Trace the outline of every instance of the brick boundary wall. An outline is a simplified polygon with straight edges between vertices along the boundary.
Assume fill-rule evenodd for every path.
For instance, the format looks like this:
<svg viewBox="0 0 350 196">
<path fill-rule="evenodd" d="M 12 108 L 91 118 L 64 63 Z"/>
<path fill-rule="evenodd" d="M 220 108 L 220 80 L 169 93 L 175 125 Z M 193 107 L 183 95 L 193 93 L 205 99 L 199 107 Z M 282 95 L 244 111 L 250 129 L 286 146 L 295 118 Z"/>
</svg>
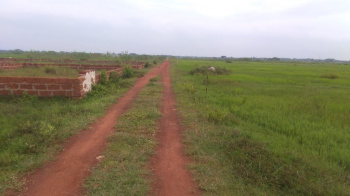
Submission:
<svg viewBox="0 0 350 196">
<path fill-rule="evenodd" d="M 0 63 L 5 62 L 22 62 L 22 63 L 26 62 L 33 63 L 48 62 L 70 64 L 82 64 L 86 63 L 97 64 L 110 64 L 112 65 L 118 63 L 118 61 L 112 61 L 94 60 L 84 60 L 78 61 L 80 60 L 61 59 L 29 59 L 11 58 L 0 58 Z M 134 65 L 141 64 L 145 64 L 145 62 L 133 61 L 122 61 L 119 63 L 122 63 Z"/>
<path fill-rule="evenodd" d="M 36 95 L 40 97 L 62 96 L 73 97 L 82 97 L 85 93 L 83 92 L 83 88 L 82 84 L 85 78 L 80 76 L 77 78 L 42 78 L 20 77 L 0 77 L 0 95 L 22 95 L 25 91 L 30 95 Z"/>
<path fill-rule="evenodd" d="M 0 69 L 10 70 L 19 68 L 23 68 L 23 63 L 11 63 L 5 62 L 7 63 L 0 62 Z"/>
<path fill-rule="evenodd" d="M 100 79 L 100 74 L 95 75 L 95 71 L 91 70 L 79 71 L 79 77 L 75 78 L 53 78 L 19 77 L 0 77 L 0 95 L 22 95 L 25 91 L 30 95 L 35 95 L 41 97 L 46 97 L 61 96 L 81 98 L 89 91 L 91 90 L 92 85 L 97 83 Z M 122 72 L 122 68 L 118 67 L 118 68 L 106 71 L 108 78 L 111 72 L 118 72 L 119 76 Z M 132 68 L 137 69 L 141 69 L 145 66 L 143 65 L 133 65 Z"/>
<path fill-rule="evenodd" d="M 0 62 L 0 69 L 14 69 L 26 67 L 36 67 L 53 66 L 68 67 L 73 69 L 84 70 L 91 70 L 89 69 L 96 70 L 111 70 L 120 68 L 122 66 L 115 64 L 57 64 L 37 63 L 14 63 L 4 62 Z M 127 63 L 133 67 L 137 67 L 141 66 L 143 67 L 145 63 L 143 62 L 129 62 Z"/>
</svg>

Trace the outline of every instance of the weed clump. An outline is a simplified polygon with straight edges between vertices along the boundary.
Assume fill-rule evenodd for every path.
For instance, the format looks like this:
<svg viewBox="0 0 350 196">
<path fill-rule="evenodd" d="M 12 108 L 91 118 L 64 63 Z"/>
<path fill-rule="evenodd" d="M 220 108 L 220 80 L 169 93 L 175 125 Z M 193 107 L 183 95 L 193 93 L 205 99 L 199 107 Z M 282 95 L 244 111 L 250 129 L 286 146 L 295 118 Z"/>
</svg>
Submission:
<svg viewBox="0 0 350 196">
<path fill-rule="evenodd" d="M 249 183 L 253 185 L 263 186 L 268 184 L 269 186 L 277 191 L 284 191 L 280 193 L 288 192 L 292 194 L 311 195 L 322 195 L 326 193 L 332 193 L 343 194 L 338 189 L 333 187 L 332 189 L 326 184 L 321 182 L 326 179 L 331 181 L 334 176 L 326 171 L 319 173 L 315 173 L 315 168 L 306 163 L 301 159 L 296 157 L 277 155 L 267 148 L 266 144 L 262 142 L 254 141 L 253 140 L 243 136 L 238 136 L 238 134 L 233 134 L 231 139 L 224 144 L 225 153 L 232 162 L 232 166 L 235 173 Z M 309 180 L 312 179 L 313 183 Z"/>
<path fill-rule="evenodd" d="M 134 72 L 134 70 L 130 67 L 126 67 L 125 69 L 124 67 L 122 74 L 122 78 L 131 78 L 133 76 Z"/>
<path fill-rule="evenodd" d="M 109 82 L 112 83 L 118 83 L 119 79 L 118 73 L 116 72 L 112 72 L 110 73 Z"/>
<path fill-rule="evenodd" d="M 105 70 L 102 70 L 101 73 L 99 83 L 103 85 L 105 85 L 109 82 L 108 81 L 107 75 Z"/>
<path fill-rule="evenodd" d="M 53 75 L 56 75 L 56 69 L 52 67 L 45 67 L 45 73 Z"/>
<path fill-rule="evenodd" d="M 150 67 L 150 63 L 148 62 L 146 62 L 146 65 L 145 63 L 144 68 L 149 68 Z"/>
<path fill-rule="evenodd" d="M 12 145 L 14 149 L 17 153 L 23 153 L 25 154 L 42 152 L 50 143 L 50 142 L 54 141 L 57 135 L 56 129 L 50 123 L 42 121 L 27 121 L 23 123 L 20 123 L 14 131 L 10 136 L 12 139 Z"/>
<path fill-rule="evenodd" d="M 214 68 L 207 66 L 201 66 L 203 67 L 196 68 L 190 71 L 189 74 L 192 75 L 228 75 L 232 73 L 232 71 L 228 69 L 219 67 Z"/>
<path fill-rule="evenodd" d="M 320 78 L 333 79 L 337 79 L 340 77 L 336 74 L 324 74 L 320 76 L 322 77 Z"/>
</svg>

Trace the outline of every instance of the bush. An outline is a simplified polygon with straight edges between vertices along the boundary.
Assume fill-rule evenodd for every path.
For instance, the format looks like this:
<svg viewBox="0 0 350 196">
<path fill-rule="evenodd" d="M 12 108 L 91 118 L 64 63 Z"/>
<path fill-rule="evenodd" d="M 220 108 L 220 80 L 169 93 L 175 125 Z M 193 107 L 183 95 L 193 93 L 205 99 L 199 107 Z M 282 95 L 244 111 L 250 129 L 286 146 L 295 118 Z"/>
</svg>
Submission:
<svg viewBox="0 0 350 196">
<path fill-rule="evenodd" d="M 108 95 L 108 94 L 110 90 L 110 86 L 106 85 L 97 84 L 92 86 L 92 90 L 88 92 L 88 93 L 85 97 L 84 95 L 84 99 L 88 99 L 90 97 L 96 97 L 101 98 L 107 95 Z"/>
<path fill-rule="evenodd" d="M 156 65 L 157 64 L 157 60 L 153 60 L 153 64 Z"/>
<path fill-rule="evenodd" d="M 50 67 L 46 67 L 45 69 L 45 73 L 49 74 L 56 75 L 56 70 L 54 68 Z"/>
<path fill-rule="evenodd" d="M 118 72 L 112 72 L 110 73 L 109 82 L 112 83 L 118 83 L 119 79 Z"/>
<path fill-rule="evenodd" d="M 133 76 L 134 72 L 134 71 L 131 67 L 127 67 L 123 69 L 122 78 L 131 78 Z"/>
<path fill-rule="evenodd" d="M 149 68 L 150 66 L 149 62 L 146 62 L 145 66 L 144 64 L 144 68 Z"/>
<path fill-rule="evenodd" d="M 226 61 L 224 62 L 228 63 L 232 63 L 232 60 L 230 59 L 226 59 Z"/>
<path fill-rule="evenodd" d="M 105 70 L 102 70 L 100 76 L 99 84 L 104 85 L 105 85 L 109 82 L 108 81 L 107 75 Z"/>
<path fill-rule="evenodd" d="M 337 79 L 340 77 L 336 74 L 324 74 L 320 76 L 322 77 L 320 78 L 333 79 Z"/>
</svg>

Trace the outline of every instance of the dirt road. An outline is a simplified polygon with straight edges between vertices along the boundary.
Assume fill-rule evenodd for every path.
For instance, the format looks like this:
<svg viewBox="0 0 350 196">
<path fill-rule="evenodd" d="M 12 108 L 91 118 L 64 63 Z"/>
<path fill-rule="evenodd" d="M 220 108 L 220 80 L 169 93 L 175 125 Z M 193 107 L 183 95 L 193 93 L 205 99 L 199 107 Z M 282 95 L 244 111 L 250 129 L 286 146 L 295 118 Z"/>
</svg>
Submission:
<svg viewBox="0 0 350 196">
<path fill-rule="evenodd" d="M 148 83 L 150 79 L 160 74 L 163 75 L 164 88 L 163 107 L 163 116 L 159 123 L 160 130 L 158 139 L 160 143 L 154 163 L 155 175 L 158 180 L 154 183 L 152 195 L 194 195 L 197 189 L 189 173 L 185 167 L 187 160 L 184 155 L 183 148 L 181 141 L 179 121 L 176 115 L 175 102 L 174 95 L 171 89 L 169 71 L 170 63 L 166 60 L 164 63 L 154 68 L 146 75 L 138 79 L 134 86 L 110 108 L 105 116 L 100 119 L 87 130 L 82 131 L 70 139 L 65 146 L 64 150 L 49 164 L 30 175 L 26 178 L 25 191 L 16 195 L 48 196 L 81 195 L 83 192 L 82 185 L 85 179 L 90 173 L 90 168 L 98 162 L 96 158 L 101 155 L 106 145 L 107 137 L 111 134 L 119 116 L 126 112 L 131 105 L 132 101 L 136 98 L 141 89 Z"/>
<path fill-rule="evenodd" d="M 180 121 L 177 115 L 175 103 L 175 96 L 171 86 L 170 71 L 170 63 L 165 61 L 164 65 L 165 67 L 162 71 L 163 84 L 164 86 L 162 102 L 162 116 L 159 122 L 159 132 L 157 137 L 159 144 L 156 155 L 153 159 L 152 162 L 156 177 L 156 181 L 153 185 L 153 189 L 150 195 L 174 196 L 199 195 L 199 190 L 193 181 L 191 176 L 186 168 L 186 164 L 189 160 L 184 154 L 184 147 L 182 142 Z"/>
</svg>

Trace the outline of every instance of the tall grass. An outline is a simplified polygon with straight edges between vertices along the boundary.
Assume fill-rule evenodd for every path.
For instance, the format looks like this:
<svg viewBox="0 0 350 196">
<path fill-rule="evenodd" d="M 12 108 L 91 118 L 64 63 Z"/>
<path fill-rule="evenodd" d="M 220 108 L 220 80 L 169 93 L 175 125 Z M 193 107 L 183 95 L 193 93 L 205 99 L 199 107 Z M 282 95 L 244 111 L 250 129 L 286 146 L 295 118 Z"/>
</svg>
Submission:
<svg viewBox="0 0 350 196">
<path fill-rule="evenodd" d="M 331 194 L 346 195 L 350 189 L 350 131 L 350 106 L 349 102 L 350 94 L 350 73 L 349 66 L 332 64 L 327 64 L 264 62 L 235 62 L 231 64 L 215 61 L 179 61 L 178 65 L 173 67 L 173 78 L 181 112 L 185 120 L 187 129 L 185 136 L 188 146 L 187 150 L 194 159 L 193 171 L 202 188 L 212 194 L 276 194 L 327 195 Z M 226 67 L 234 72 L 230 75 L 215 75 L 209 76 L 209 82 L 207 87 L 204 76 L 188 74 L 193 70 L 202 66 Z M 335 81 L 320 76 L 329 73 L 336 73 L 338 77 Z M 212 172 L 211 168 L 218 170 Z"/>
</svg>

